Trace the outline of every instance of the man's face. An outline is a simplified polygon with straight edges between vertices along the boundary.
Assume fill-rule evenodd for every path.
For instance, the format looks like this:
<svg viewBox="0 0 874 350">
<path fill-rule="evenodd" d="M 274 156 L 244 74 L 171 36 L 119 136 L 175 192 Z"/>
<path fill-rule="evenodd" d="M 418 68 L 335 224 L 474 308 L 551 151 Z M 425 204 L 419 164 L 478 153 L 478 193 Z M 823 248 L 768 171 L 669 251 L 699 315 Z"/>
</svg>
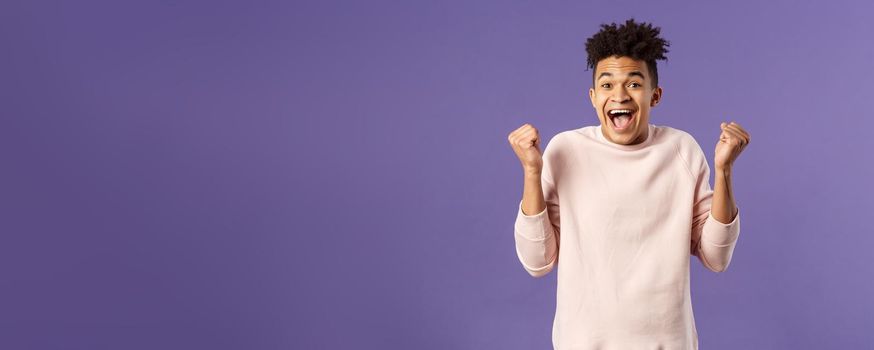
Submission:
<svg viewBox="0 0 874 350">
<path fill-rule="evenodd" d="M 613 56 L 599 61 L 595 68 L 595 86 L 589 90 L 589 96 L 593 106 L 597 112 L 602 126 L 602 132 L 607 139 L 617 144 L 630 145 L 641 143 L 647 138 L 649 113 L 650 109 L 659 102 L 662 92 L 660 87 L 653 88 L 652 81 L 645 61 L 624 57 Z"/>
</svg>

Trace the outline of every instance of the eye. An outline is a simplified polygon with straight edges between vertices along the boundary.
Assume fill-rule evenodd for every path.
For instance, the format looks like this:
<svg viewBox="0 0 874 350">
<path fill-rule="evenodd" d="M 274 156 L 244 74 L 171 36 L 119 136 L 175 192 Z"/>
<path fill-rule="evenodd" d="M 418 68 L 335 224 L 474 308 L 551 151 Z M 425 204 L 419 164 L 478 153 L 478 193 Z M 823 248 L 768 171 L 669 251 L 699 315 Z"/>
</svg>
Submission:
<svg viewBox="0 0 874 350">
<path fill-rule="evenodd" d="M 610 86 L 610 84 L 609 83 L 608 83 L 601 84 L 601 87 L 604 88 L 609 88 Z"/>
<path fill-rule="evenodd" d="M 628 84 L 632 87 L 639 87 L 642 85 L 636 82 L 632 82 L 631 84 Z"/>
</svg>

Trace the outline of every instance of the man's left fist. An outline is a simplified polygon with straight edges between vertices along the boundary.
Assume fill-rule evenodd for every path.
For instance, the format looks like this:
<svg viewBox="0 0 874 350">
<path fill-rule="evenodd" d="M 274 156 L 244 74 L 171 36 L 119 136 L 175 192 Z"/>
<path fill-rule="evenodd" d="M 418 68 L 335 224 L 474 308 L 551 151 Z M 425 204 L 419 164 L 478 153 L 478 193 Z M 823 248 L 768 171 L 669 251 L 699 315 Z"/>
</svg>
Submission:
<svg viewBox="0 0 874 350">
<path fill-rule="evenodd" d="M 740 125 L 733 122 L 729 123 L 722 122 L 721 125 L 722 132 L 716 146 L 715 153 L 715 159 L 714 166 L 719 171 L 731 170 L 732 164 L 744 149 L 750 143 L 750 135 Z"/>
</svg>

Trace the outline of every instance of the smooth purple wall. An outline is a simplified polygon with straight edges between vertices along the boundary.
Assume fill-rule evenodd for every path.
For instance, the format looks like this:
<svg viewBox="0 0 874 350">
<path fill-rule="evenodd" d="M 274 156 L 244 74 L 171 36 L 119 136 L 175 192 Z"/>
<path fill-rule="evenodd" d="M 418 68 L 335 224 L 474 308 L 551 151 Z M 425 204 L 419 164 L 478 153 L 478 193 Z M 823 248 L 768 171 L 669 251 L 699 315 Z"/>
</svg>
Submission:
<svg viewBox="0 0 874 350">
<path fill-rule="evenodd" d="M 714 275 L 693 259 L 691 295 L 703 349 L 852 349 L 874 346 L 874 286 L 870 251 L 874 245 L 872 171 L 874 78 L 873 6 L 862 1 L 630 2 L 415 2 L 101 1 L 14 1 L 0 4 L 0 180 L 0 349 L 548 349 L 555 304 L 555 272 L 542 279 L 530 278 L 516 259 L 512 229 L 522 189 L 522 171 L 505 137 L 526 121 L 537 126 L 545 140 L 561 131 L 599 123 L 586 95 L 592 72 L 586 70 L 584 43 L 600 24 L 634 18 L 655 23 L 671 43 L 669 59 L 658 66 L 665 97 L 650 122 L 690 131 L 711 159 L 721 121 L 736 120 L 752 133 L 752 142 L 735 166 L 735 195 L 744 219 L 741 236 L 728 272 Z"/>
</svg>

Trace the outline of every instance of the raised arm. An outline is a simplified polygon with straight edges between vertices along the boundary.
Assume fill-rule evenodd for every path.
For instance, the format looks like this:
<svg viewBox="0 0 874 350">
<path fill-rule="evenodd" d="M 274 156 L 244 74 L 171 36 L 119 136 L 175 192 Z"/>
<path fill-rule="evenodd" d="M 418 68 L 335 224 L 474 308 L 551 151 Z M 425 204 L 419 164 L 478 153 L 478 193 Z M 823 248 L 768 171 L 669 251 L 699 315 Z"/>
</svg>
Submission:
<svg viewBox="0 0 874 350">
<path fill-rule="evenodd" d="M 724 123 L 721 124 L 722 132 L 716 147 L 714 165 L 716 170 L 712 210 L 714 218 L 723 223 L 727 223 L 732 222 L 737 213 L 737 209 L 732 192 L 731 172 L 733 163 L 750 141 L 750 135 L 738 124 L 731 122 L 730 124 Z"/>
<path fill-rule="evenodd" d="M 556 264 L 558 255 L 559 227 L 557 195 L 548 169 L 544 170 L 544 159 L 539 149 L 540 139 L 537 129 L 529 124 L 525 124 L 511 133 L 507 138 L 520 161 L 523 169 L 523 197 L 519 205 L 514 231 L 517 255 L 524 269 L 531 275 L 535 277 L 541 277 L 550 272 Z"/>
<path fill-rule="evenodd" d="M 714 190 L 710 190 L 709 181 L 710 169 L 703 157 L 703 152 L 699 151 L 695 153 L 695 158 L 691 163 L 698 168 L 698 179 L 699 183 L 696 196 L 692 235 L 692 253 L 710 270 L 716 272 L 723 272 L 728 268 L 739 236 L 740 216 L 732 192 L 731 171 L 733 163 L 749 142 L 749 135 L 739 125 L 722 123 L 722 133 L 716 147 L 714 163 L 716 169 Z"/>
</svg>

